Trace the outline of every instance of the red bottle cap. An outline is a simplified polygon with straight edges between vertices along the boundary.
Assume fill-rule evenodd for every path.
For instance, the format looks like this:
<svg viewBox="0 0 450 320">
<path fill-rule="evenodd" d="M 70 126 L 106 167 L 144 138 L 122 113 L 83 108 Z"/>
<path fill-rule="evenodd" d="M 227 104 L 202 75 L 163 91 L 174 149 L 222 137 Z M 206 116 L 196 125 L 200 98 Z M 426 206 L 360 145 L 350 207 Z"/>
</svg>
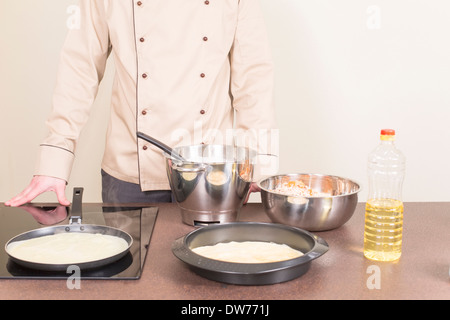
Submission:
<svg viewBox="0 0 450 320">
<path fill-rule="evenodd" d="M 395 135 L 395 130 L 391 129 L 382 129 L 381 131 L 381 135 Z"/>
</svg>

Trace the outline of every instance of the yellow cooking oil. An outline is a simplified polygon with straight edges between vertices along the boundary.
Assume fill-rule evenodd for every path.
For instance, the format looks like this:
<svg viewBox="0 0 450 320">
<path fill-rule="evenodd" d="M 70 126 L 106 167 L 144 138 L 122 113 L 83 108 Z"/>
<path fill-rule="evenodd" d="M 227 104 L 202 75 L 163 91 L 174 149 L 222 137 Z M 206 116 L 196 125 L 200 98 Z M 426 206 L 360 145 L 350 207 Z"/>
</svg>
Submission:
<svg viewBox="0 0 450 320">
<path fill-rule="evenodd" d="M 402 243 L 403 215 L 404 208 L 402 201 L 393 199 L 369 199 L 366 204 L 364 240 L 364 256 L 369 259 L 379 261 L 393 261 L 399 259 L 401 255 Z"/>
</svg>

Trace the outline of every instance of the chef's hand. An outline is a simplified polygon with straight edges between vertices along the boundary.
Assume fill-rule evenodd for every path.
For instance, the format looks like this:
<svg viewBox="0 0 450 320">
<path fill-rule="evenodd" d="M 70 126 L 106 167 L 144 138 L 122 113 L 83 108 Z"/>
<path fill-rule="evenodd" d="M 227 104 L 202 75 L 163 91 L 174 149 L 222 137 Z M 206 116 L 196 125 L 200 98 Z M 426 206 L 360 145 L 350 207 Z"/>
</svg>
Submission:
<svg viewBox="0 0 450 320">
<path fill-rule="evenodd" d="M 250 188 L 246 198 L 244 202 L 245 205 L 248 201 L 251 193 L 255 192 L 259 192 L 262 190 L 258 187 L 257 183 L 253 182 L 252 182 L 250 186 Z"/>
<path fill-rule="evenodd" d="M 65 196 L 66 181 L 61 179 L 52 177 L 44 176 L 34 176 L 29 185 L 22 192 L 5 203 L 6 206 L 17 207 L 30 202 L 39 195 L 45 192 L 51 191 L 55 192 L 59 203 L 62 205 L 66 206 L 70 205 L 70 203 Z"/>
</svg>

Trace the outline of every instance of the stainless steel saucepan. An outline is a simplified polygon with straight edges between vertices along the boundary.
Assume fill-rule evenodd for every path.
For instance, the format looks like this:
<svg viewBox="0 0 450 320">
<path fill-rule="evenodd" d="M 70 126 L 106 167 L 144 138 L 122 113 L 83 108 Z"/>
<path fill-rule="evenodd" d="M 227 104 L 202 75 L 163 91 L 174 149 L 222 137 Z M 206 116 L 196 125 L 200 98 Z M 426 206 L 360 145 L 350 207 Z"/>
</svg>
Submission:
<svg viewBox="0 0 450 320">
<path fill-rule="evenodd" d="M 248 148 L 226 145 L 196 145 L 171 148 L 159 141 L 142 133 L 138 132 L 137 136 L 151 143 L 164 151 L 167 175 L 173 195 L 180 209 L 183 222 L 189 225 L 205 225 L 236 221 L 240 209 L 249 191 L 253 178 L 256 152 Z"/>
<path fill-rule="evenodd" d="M 127 233 L 119 229 L 106 226 L 83 224 L 81 223 L 82 207 L 82 200 L 83 188 L 74 188 L 73 198 L 71 212 L 70 223 L 67 225 L 61 225 L 41 228 L 26 232 L 16 236 L 8 241 L 5 246 L 5 250 L 12 261 L 24 267 L 34 269 L 46 271 L 66 271 L 69 266 L 76 265 L 83 270 L 101 267 L 117 261 L 127 254 L 133 242 L 133 238 Z M 89 261 L 81 263 L 54 264 L 52 263 L 41 263 L 33 261 L 27 261 L 17 257 L 12 254 L 9 246 L 19 241 L 28 240 L 45 236 L 59 234 L 61 233 L 80 233 L 99 234 L 113 236 L 123 239 L 127 242 L 128 247 L 120 252 L 102 259 Z"/>
</svg>

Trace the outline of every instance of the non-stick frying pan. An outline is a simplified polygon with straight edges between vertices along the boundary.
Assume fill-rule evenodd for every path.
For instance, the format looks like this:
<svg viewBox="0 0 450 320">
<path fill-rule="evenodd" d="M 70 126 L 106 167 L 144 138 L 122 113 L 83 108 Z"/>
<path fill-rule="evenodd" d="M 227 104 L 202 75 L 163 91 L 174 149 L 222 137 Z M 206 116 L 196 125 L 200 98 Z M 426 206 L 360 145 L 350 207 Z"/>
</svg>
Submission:
<svg viewBox="0 0 450 320">
<path fill-rule="evenodd" d="M 81 269 L 89 269 L 101 267 L 117 261 L 127 254 L 133 242 L 133 238 L 127 233 L 119 229 L 106 226 L 83 224 L 81 223 L 82 207 L 82 200 L 83 188 L 74 188 L 73 198 L 71 212 L 70 223 L 67 225 L 61 225 L 41 228 L 26 232 L 16 236 L 8 241 L 5 246 L 5 250 L 11 260 L 20 265 L 28 268 L 47 271 L 66 271 L 69 266 L 76 265 Z M 119 237 L 127 242 L 128 247 L 120 252 L 111 256 L 102 259 L 78 263 L 58 264 L 31 262 L 15 257 L 8 249 L 9 245 L 16 242 L 40 237 L 64 233 L 75 233 L 81 233 L 99 234 Z"/>
</svg>

